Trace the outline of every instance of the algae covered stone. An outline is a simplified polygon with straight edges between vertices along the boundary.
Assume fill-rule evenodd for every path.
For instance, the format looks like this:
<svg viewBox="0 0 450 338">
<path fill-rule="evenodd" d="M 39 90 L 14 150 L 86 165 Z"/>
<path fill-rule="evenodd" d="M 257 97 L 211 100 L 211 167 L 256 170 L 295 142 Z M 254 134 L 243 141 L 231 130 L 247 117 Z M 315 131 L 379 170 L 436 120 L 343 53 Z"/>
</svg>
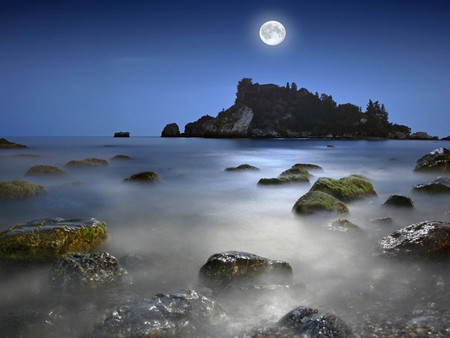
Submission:
<svg viewBox="0 0 450 338">
<path fill-rule="evenodd" d="M 43 186 L 35 184 L 22 180 L 13 180 L 11 181 L 6 181 L 0 182 L 0 200 L 11 200 L 30 197 L 46 192 L 46 190 Z"/>
<path fill-rule="evenodd" d="M 376 196 L 376 193 L 372 184 L 369 180 L 361 176 L 357 175 L 350 175 L 352 176 L 345 177 L 338 180 L 332 178 L 324 177 L 319 178 L 314 184 L 311 189 L 311 191 L 320 191 L 328 194 L 333 196 L 342 201 L 350 201 L 366 197 Z"/>
<path fill-rule="evenodd" d="M 71 167 L 89 167 L 106 166 L 108 165 L 108 161 L 104 160 L 105 159 L 91 158 L 84 158 L 86 159 L 78 160 L 74 160 L 67 162 L 66 166 Z"/>
<path fill-rule="evenodd" d="M 230 172 L 248 171 L 259 171 L 260 169 L 254 166 L 247 164 L 242 164 L 236 167 L 229 167 L 224 170 Z"/>
<path fill-rule="evenodd" d="M 332 212 L 340 214 L 348 213 L 349 211 L 347 207 L 343 202 L 332 196 L 326 193 L 319 191 L 309 191 L 304 195 L 297 200 L 293 207 L 293 211 L 298 214 L 303 215 L 312 214 L 318 212 Z"/>
<path fill-rule="evenodd" d="M 132 182 L 147 183 L 151 183 L 159 181 L 159 176 L 155 173 L 151 171 L 146 171 L 148 172 L 142 172 L 135 174 L 132 175 L 124 180 L 124 182 Z"/>
<path fill-rule="evenodd" d="M 314 164 L 306 163 L 297 163 L 292 166 L 292 169 L 298 169 L 315 170 L 322 170 L 324 169 L 320 166 Z"/>
<path fill-rule="evenodd" d="M 73 219 L 65 220 L 61 218 L 47 218 L 28 222 L 28 223 L 15 225 L 0 232 L 0 258 L 9 260 L 36 261 L 41 261 L 52 260 L 60 257 L 65 254 L 74 253 L 95 252 L 103 246 L 108 237 L 108 229 L 106 223 L 97 220 L 93 218 L 89 219 Z"/>
<path fill-rule="evenodd" d="M 283 171 L 278 177 L 274 178 L 262 178 L 258 181 L 258 185 L 279 185 L 293 183 L 309 183 L 310 177 L 312 176 L 309 171 L 303 168 L 290 168 L 290 169 Z"/>
<path fill-rule="evenodd" d="M 65 175 L 65 171 L 60 168 L 56 166 L 44 165 L 35 165 L 30 168 L 25 174 L 25 176 L 30 176 L 59 175 Z"/>
</svg>

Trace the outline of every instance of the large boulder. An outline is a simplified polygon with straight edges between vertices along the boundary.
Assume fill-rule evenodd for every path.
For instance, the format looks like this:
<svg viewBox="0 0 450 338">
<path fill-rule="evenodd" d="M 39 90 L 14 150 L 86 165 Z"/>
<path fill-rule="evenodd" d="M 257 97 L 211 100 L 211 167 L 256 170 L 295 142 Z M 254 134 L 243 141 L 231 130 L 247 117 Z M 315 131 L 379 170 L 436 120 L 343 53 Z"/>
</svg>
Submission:
<svg viewBox="0 0 450 338">
<path fill-rule="evenodd" d="M 142 172 L 134 174 L 124 180 L 124 182 L 128 182 L 147 183 L 153 183 L 159 181 L 159 176 L 155 173 L 151 171 L 146 171 L 148 172 Z"/>
<path fill-rule="evenodd" d="M 66 254 L 73 253 L 94 252 L 101 248 L 104 244 L 108 237 L 108 229 L 106 223 L 97 220 L 93 218 L 89 219 L 75 219 L 65 220 L 61 218 L 48 218 L 46 219 L 35 220 L 24 224 L 18 224 L 10 227 L 0 232 L 0 258 L 9 260 L 24 261 L 43 261 L 56 259 Z"/>
<path fill-rule="evenodd" d="M 317 165 L 308 163 L 297 163 L 292 166 L 292 169 L 298 169 L 315 170 L 323 170 L 323 168 Z"/>
<path fill-rule="evenodd" d="M 93 158 L 84 158 L 86 159 L 79 160 L 75 160 L 69 161 L 66 165 L 66 166 L 71 167 L 90 167 L 107 166 L 109 162 L 103 159 Z"/>
<path fill-rule="evenodd" d="M 247 164 L 242 164 L 236 167 L 229 167 L 225 169 L 225 171 L 232 172 L 250 171 L 259 171 L 260 169 L 254 166 Z"/>
<path fill-rule="evenodd" d="M 223 336 L 228 317 L 221 307 L 214 301 L 193 290 L 181 290 L 174 293 L 166 293 L 158 294 L 149 299 L 144 299 L 132 304 L 127 304 L 108 311 L 101 322 L 97 325 L 93 336 L 101 338 L 156 337 L 212 337 Z"/>
<path fill-rule="evenodd" d="M 430 171 L 443 172 L 450 173 L 450 150 L 446 148 L 441 147 L 441 148 L 436 149 L 418 159 L 414 171 Z"/>
<path fill-rule="evenodd" d="M 214 290 L 220 291 L 222 289 L 237 285 L 251 284 L 256 282 L 269 283 L 273 283 L 286 282 L 292 275 L 292 269 L 289 263 L 282 261 L 265 258 L 251 253 L 236 251 L 229 251 L 215 254 L 208 258 L 207 262 L 202 266 L 199 272 L 199 278 L 202 285 Z"/>
<path fill-rule="evenodd" d="M 46 190 L 43 186 L 35 184 L 22 180 L 14 180 L 10 181 L 6 181 L 0 182 L 0 200 L 11 200 L 25 198 L 30 197 L 46 192 Z"/>
<path fill-rule="evenodd" d="M 418 184 L 413 187 L 413 191 L 429 193 L 430 194 L 435 194 L 450 193 L 450 179 L 446 177 L 439 177 L 427 184 Z"/>
<path fill-rule="evenodd" d="M 35 165 L 28 169 L 28 170 L 25 174 L 25 176 L 47 176 L 47 175 L 51 176 L 56 175 L 56 176 L 65 175 L 65 171 L 60 168 L 56 166 L 44 165 Z"/>
<path fill-rule="evenodd" d="M 56 261 L 54 263 L 50 271 L 50 280 L 53 286 L 57 289 L 65 291 L 76 291 L 84 289 L 92 290 L 102 288 L 106 286 L 121 286 L 125 284 L 129 284 L 131 281 L 127 271 L 121 267 L 117 259 L 106 252 L 100 252 L 98 253 L 78 253 L 65 255 Z"/>
<path fill-rule="evenodd" d="M 332 212 L 338 214 L 342 214 L 350 212 L 347 207 L 344 203 L 333 196 L 323 192 L 319 191 L 309 191 L 304 195 L 297 200 L 293 207 L 294 212 L 300 215 L 306 215 L 315 213 L 320 212 Z"/>
<path fill-rule="evenodd" d="M 400 257 L 416 259 L 421 259 L 445 257 L 450 257 L 450 222 L 436 221 L 424 221 L 424 222 L 413 224 L 396 231 L 390 235 L 382 238 L 377 244 L 375 254 L 390 257 Z"/>
<path fill-rule="evenodd" d="M 12 149 L 23 148 L 27 148 L 27 146 L 21 144 L 17 144 L 13 142 L 11 142 L 5 139 L 6 138 L 1 138 L 0 141 L 0 149 Z"/>
<path fill-rule="evenodd" d="M 179 127 L 176 123 L 170 123 L 165 126 L 161 134 L 161 137 L 178 137 L 180 136 L 180 132 Z"/>
<path fill-rule="evenodd" d="M 185 125 L 185 131 L 184 133 L 186 137 L 203 137 L 205 136 L 205 132 L 204 125 L 209 121 L 214 119 L 212 116 L 206 115 L 201 117 L 201 118 L 194 122 L 189 123 Z"/>
<path fill-rule="evenodd" d="M 398 195 L 390 195 L 383 205 L 386 206 L 395 207 L 412 208 L 414 207 L 414 203 L 412 199 L 406 196 Z"/>
<path fill-rule="evenodd" d="M 354 200 L 366 197 L 376 196 L 376 193 L 372 184 L 369 180 L 362 176 L 358 175 L 350 175 L 350 176 L 342 178 L 338 180 L 332 178 L 322 177 L 317 180 L 309 191 L 320 191 L 326 193 L 335 197 L 340 200 L 345 202 Z"/>
<path fill-rule="evenodd" d="M 262 178 L 258 181 L 258 185 L 277 185 L 293 183 L 309 183 L 310 177 L 312 176 L 307 169 L 304 168 L 292 167 L 284 171 L 276 178 Z"/>
</svg>

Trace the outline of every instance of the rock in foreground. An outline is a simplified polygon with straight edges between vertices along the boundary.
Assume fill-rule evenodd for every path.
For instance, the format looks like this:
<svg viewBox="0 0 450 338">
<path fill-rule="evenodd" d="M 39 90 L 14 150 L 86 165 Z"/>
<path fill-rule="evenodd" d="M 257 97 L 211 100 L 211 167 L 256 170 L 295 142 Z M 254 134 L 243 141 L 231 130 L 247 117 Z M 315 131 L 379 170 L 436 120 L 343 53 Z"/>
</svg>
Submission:
<svg viewBox="0 0 450 338">
<path fill-rule="evenodd" d="M 9 260 L 24 261 L 43 261 L 52 260 L 68 253 L 77 253 L 92 252 L 101 248 L 107 239 L 108 235 L 108 229 L 106 223 L 93 219 L 77 219 L 65 220 L 61 218 L 51 218 L 47 219 L 36 220 L 23 224 L 18 224 L 0 232 L 0 258 Z"/>
<path fill-rule="evenodd" d="M 20 180 L 15 180 L 9 181 L 0 182 L 0 200 L 11 200 L 30 197 L 46 192 L 45 188 L 43 186 L 34 184 L 26 181 Z"/>
<path fill-rule="evenodd" d="M 134 304 L 129 304 L 119 307 L 108 313 L 103 321 L 96 327 L 94 337 L 117 338 L 141 337 L 211 337 L 224 336 L 224 325 L 228 319 L 227 315 L 217 303 L 193 290 L 180 290 L 179 292 L 167 294 L 159 294 L 150 299 L 145 299 Z"/>
<path fill-rule="evenodd" d="M 446 177 L 438 177 L 438 178 L 432 181 L 431 183 L 427 184 L 418 184 L 413 187 L 413 191 L 429 193 L 429 194 L 433 194 L 450 193 L 450 179 Z"/>
<path fill-rule="evenodd" d="M 317 180 L 312 187 L 310 191 L 320 191 L 328 194 L 342 201 L 350 201 L 367 197 L 376 196 L 376 193 L 372 184 L 367 179 L 362 176 L 358 175 L 350 175 L 350 176 L 342 178 L 338 180 L 326 177 L 322 177 Z"/>
<path fill-rule="evenodd" d="M 48 175 L 50 176 L 54 175 L 56 176 L 65 175 L 65 171 L 60 168 L 56 166 L 44 165 L 35 165 L 30 168 L 25 174 L 25 176 L 44 176 Z"/>
<path fill-rule="evenodd" d="M 294 212 L 300 215 L 305 215 L 312 214 L 318 212 L 333 212 L 339 214 L 349 213 L 349 211 L 346 205 L 342 202 L 336 198 L 326 193 L 319 191 L 310 191 L 304 195 L 297 200 L 293 207 Z"/>
<path fill-rule="evenodd" d="M 381 239 L 376 248 L 376 254 L 389 257 L 400 257 L 416 259 L 438 258 L 450 256 L 450 222 L 434 221 L 425 221 L 420 223 L 407 226 Z"/>
<path fill-rule="evenodd" d="M 250 283 L 261 279 L 273 282 L 285 281 L 291 277 L 292 273 L 292 268 L 287 262 L 265 258 L 251 253 L 235 251 L 229 251 L 212 255 L 202 267 L 199 272 L 199 279 L 203 285 L 214 290 L 219 290 L 227 287 L 233 284 L 241 284 Z"/>
<path fill-rule="evenodd" d="M 414 171 L 430 171 L 443 172 L 450 173 L 450 150 L 446 148 L 441 147 L 441 148 L 436 149 L 429 153 L 423 156 L 419 159 L 417 161 Z"/>
<path fill-rule="evenodd" d="M 147 171 L 149 172 L 142 172 L 132 175 L 124 180 L 124 182 L 130 182 L 149 183 L 153 183 L 158 181 L 159 180 L 159 176 L 155 173 L 151 171 Z"/>
<path fill-rule="evenodd" d="M 106 252 L 98 253 L 79 253 L 66 255 L 55 262 L 50 271 L 50 278 L 51 282 L 55 288 L 66 291 L 70 290 L 93 289 L 97 289 L 106 286 L 111 286 L 127 284 L 131 282 L 127 271 L 120 267 L 118 260 Z"/>
<path fill-rule="evenodd" d="M 79 160 L 75 160 L 69 161 L 66 165 L 70 167 L 89 167 L 106 166 L 108 165 L 108 161 L 104 160 L 105 159 L 91 158 L 84 158 L 86 159 Z"/>
<path fill-rule="evenodd" d="M 4 138 L 1 138 L 0 141 L 0 149 L 12 149 L 23 148 L 27 148 L 27 146 L 21 144 L 17 144 L 9 141 Z"/>
</svg>

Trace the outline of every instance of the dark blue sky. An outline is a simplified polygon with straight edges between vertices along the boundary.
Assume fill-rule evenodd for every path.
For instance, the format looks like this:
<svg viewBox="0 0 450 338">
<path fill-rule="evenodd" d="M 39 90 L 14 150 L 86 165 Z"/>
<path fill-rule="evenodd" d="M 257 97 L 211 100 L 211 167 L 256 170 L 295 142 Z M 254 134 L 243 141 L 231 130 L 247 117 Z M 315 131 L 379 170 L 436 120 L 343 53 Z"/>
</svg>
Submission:
<svg viewBox="0 0 450 338">
<path fill-rule="evenodd" d="M 370 98 L 385 104 L 392 122 L 409 125 L 415 131 L 423 130 L 442 137 L 450 134 L 450 1 L 377 1 L 313 0 L 309 1 L 197 0 L 171 1 L 167 0 L 129 1 L 98 0 L 13 1 L 1 0 L 0 5 L 0 136 L 39 135 L 112 135 L 114 131 L 128 130 L 135 136 L 158 136 L 166 123 L 177 122 L 183 131 L 185 124 L 206 114 L 214 115 L 233 104 L 238 80 L 248 76 L 256 82 L 283 85 L 290 81 L 313 92 L 330 94 L 339 103 L 351 102 L 364 108 Z M 258 36 L 259 25 L 270 19 L 281 21 L 287 29 L 287 37 L 283 44 L 276 46 L 263 45 Z"/>
</svg>

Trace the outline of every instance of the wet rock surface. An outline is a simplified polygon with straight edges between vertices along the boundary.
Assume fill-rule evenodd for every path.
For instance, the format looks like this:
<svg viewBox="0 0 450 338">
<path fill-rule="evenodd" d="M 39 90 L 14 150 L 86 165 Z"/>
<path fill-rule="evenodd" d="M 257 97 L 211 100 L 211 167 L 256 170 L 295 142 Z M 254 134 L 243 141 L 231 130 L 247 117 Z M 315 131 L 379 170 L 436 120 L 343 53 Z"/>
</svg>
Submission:
<svg viewBox="0 0 450 338">
<path fill-rule="evenodd" d="M 450 193 L 450 179 L 447 177 L 439 177 L 427 184 L 418 184 L 413 187 L 413 191 L 418 192 L 423 192 L 431 194 L 439 194 Z"/>
<path fill-rule="evenodd" d="M 450 223 L 439 221 L 426 221 L 407 226 L 381 239 L 376 248 L 376 254 L 389 257 L 399 257 L 415 259 L 446 258 L 450 257 Z"/>
<path fill-rule="evenodd" d="M 35 165 L 30 168 L 25 174 L 25 176 L 45 176 L 47 175 L 52 176 L 52 175 L 59 176 L 67 174 L 60 168 L 56 166 L 44 165 Z"/>
<path fill-rule="evenodd" d="M 423 156 L 419 159 L 417 161 L 414 171 L 430 171 L 443 172 L 450 173 L 450 150 L 446 148 L 442 147 L 436 149 L 429 153 Z"/>
<path fill-rule="evenodd" d="M 412 199 L 408 197 L 400 195 L 390 195 L 386 201 L 383 205 L 386 206 L 395 207 L 408 208 L 412 208 L 414 207 L 414 203 Z"/>
<path fill-rule="evenodd" d="M 91 158 L 84 158 L 86 159 L 78 160 L 73 160 L 66 163 L 66 166 L 71 167 L 93 167 L 106 166 L 108 165 L 108 161 L 104 160 L 105 159 Z"/>
<path fill-rule="evenodd" d="M 328 194 L 344 202 L 351 201 L 367 197 L 377 196 L 372 184 L 368 179 L 363 176 L 359 175 L 351 175 L 337 180 L 331 178 L 323 177 L 319 178 L 314 184 L 311 189 L 311 191 L 320 191 Z"/>
<path fill-rule="evenodd" d="M 259 171 L 260 169 L 254 166 L 247 164 L 242 164 L 236 167 L 229 167 L 224 170 L 230 172 L 249 171 Z"/>
<path fill-rule="evenodd" d="M 14 200 L 32 197 L 46 192 L 46 190 L 43 186 L 31 183 L 27 181 L 21 180 L 14 180 L 10 181 L 6 181 L 0 182 L 0 200 Z"/>
<path fill-rule="evenodd" d="M 155 173 L 151 171 L 145 171 L 147 172 L 142 172 L 134 174 L 124 180 L 124 182 L 128 182 L 147 183 L 153 183 L 159 181 L 159 176 Z"/>
<path fill-rule="evenodd" d="M 257 284 L 262 281 L 265 284 L 272 284 L 285 283 L 290 280 L 292 273 L 292 268 L 287 262 L 265 258 L 248 252 L 231 251 L 215 254 L 208 258 L 207 262 L 202 266 L 199 272 L 199 279 L 201 284 L 215 291 L 219 291 L 232 286 L 237 286 L 247 284 Z"/>
<path fill-rule="evenodd" d="M 102 321 L 97 325 L 94 335 L 98 337 L 209 337 L 225 336 L 224 329 L 228 316 L 217 303 L 193 290 L 181 290 L 174 293 L 165 293 L 157 294 L 153 298 L 141 300 L 135 303 L 121 306 L 107 313 Z"/>
<path fill-rule="evenodd" d="M 310 191 L 304 195 L 297 200 L 293 207 L 293 211 L 297 214 L 302 215 L 306 215 L 315 213 L 320 212 L 330 212 L 340 214 L 344 214 L 349 212 L 347 206 L 342 202 L 336 198 L 326 193 L 319 191 Z"/>
<path fill-rule="evenodd" d="M 106 223 L 93 219 L 75 219 L 65 220 L 61 218 L 48 218 L 33 221 L 23 224 L 14 225 L 0 232 L 0 258 L 8 260 L 27 261 L 45 261 L 55 259 L 69 253 L 88 252 L 96 251 L 103 246 L 108 236 L 108 229 Z"/>
</svg>

